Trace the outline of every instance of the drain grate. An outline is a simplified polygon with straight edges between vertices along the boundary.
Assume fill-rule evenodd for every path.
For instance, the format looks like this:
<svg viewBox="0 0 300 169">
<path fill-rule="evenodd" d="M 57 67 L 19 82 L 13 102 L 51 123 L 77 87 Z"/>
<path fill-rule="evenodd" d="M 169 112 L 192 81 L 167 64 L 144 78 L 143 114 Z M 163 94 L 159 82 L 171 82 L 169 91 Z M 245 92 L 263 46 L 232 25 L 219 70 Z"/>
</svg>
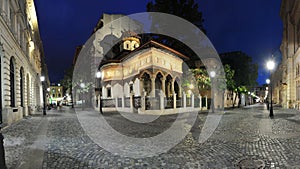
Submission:
<svg viewBox="0 0 300 169">
<path fill-rule="evenodd" d="M 253 158 L 246 158 L 239 160 L 239 161 L 236 166 L 238 167 L 236 168 L 243 169 L 264 169 L 265 167 L 265 162 L 262 160 L 257 159 Z"/>
</svg>

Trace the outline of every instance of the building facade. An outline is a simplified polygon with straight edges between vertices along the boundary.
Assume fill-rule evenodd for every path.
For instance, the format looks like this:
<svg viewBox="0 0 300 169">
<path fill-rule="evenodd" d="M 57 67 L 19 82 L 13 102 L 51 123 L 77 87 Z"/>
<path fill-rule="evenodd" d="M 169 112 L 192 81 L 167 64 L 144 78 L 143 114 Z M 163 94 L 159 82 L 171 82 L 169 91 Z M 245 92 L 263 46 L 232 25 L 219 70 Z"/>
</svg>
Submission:
<svg viewBox="0 0 300 169">
<path fill-rule="evenodd" d="M 282 42 L 280 48 L 282 55 L 282 62 L 278 65 L 278 69 L 272 74 L 273 94 L 275 102 L 279 102 L 285 108 L 299 108 L 300 102 L 300 73 L 299 69 L 300 65 L 300 19 L 300 2 L 297 0 L 282 0 L 280 15 L 282 19 L 283 23 L 283 33 Z"/>
<path fill-rule="evenodd" d="M 0 84 L 1 90 L 1 111 L 3 119 L 3 123 L 8 125 L 22 118 L 31 114 L 35 114 L 43 104 L 43 91 L 49 80 L 43 51 L 43 47 L 39 32 L 37 17 L 33 0 L 0 0 L 0 59 L 1 69 L 0 78 L 1 82 Z M 44 76 L 46 80 L 44 88 L 40 80 L 40 76 Z"/>
<path fill-rule="evenodd" d="M 199 94 L 195 95 L 194 93 L 183 93 L 181 85 L 181 81 L 183 73 L 183 62 L 190 59 L 188 57 L 166 46 L 154 41 L 150 41 L 141 45 L 139 39 L 135 37 L 125 37 L 120 45 L 121 53 L 124 51 L 131 51 L 130 53 L 117 57 L 111 60 L 107 60 L 99 66 L 102 76 L 101 82 L 102 86 L 102 104 L 104 108 L 116 108 L 116 110 L 124 112 L 132 112 L 135 110 L 139 113 L 143 114 L 152 113 L 166 114 L 175 113 L 174 109 L 178 109 L 178 111 L 196 110 L 200 110 L 200 105 Z M 191 104 L 193 103 L 197 103 L 197 105 Z"/>
<path fill-rule="evenodd" d="M 49 103 L 51 104 L 60 105 L 62 102 L 64 98 L 63 90 L 63 86 L 59 85 L 61 84 L 56 85 L 51 84 L 49 87 Z"/>
</svg>

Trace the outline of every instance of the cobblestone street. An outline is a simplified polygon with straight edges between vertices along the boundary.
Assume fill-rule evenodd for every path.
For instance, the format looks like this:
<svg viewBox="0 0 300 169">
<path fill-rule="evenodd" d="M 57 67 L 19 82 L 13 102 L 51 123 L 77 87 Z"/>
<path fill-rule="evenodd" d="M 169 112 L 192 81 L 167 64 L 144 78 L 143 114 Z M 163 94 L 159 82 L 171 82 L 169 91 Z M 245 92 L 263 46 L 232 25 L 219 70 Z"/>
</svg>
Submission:
<svg viewBox="0 0 300 169">
<path fill-rule="evenodd" d="M 217 129 L 209 139 L 202 144 L 198 143 L 198 138 L 207 116 L 207 112 L 199 113 L 197 122 L 193 127 L 191 131 L 182 142 L 167 152 L 156 156 L 139 159 L 135 159 L 112 154 L 99 146 L 85 133 L 78 120 L 75 112 L 66 107 L 61 110 L 52 110 L 48 111 L 46 116 L 39 115 L 26 118 L 8 127 L 4 128 L 3 133 L 5 140 L 5 150 L 7 167 L 11 169 L 18 168 L 28 168 L 32 169 L 37 168 L 53 169 L 62 168 L 79 168 L 77 169 L 96 168 L 238 168 L 239 166 L 250 165 L 254 166 L 253 162 L 259 163 L 266 168 L 300 168 L 300 112 L 293 110 L 283 110 L 279 108 L 274 109 L 274 119 L 269 119 L 267 110 L 262 106 L 254 106 L 242 109 L 226 110 Z M 119 114 L 114 113 L 104 115 L 109 124 L 116 130 L 123 134 L 133 137 L 147 137 L 154 136 L 166 130 L 174 121 L 177 115 L 164 116 L 159 118 L 155 121 L 147 124 L 140 124 L 131 122 L 125 119 Z"/>
</svg>

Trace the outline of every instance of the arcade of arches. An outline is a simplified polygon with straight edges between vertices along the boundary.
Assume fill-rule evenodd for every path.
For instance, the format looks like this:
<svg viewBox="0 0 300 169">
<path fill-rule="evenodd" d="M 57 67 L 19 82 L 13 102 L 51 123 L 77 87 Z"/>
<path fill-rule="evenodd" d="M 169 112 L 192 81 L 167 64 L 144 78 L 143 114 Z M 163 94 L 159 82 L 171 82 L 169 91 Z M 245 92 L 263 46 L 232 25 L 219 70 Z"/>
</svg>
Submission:
<svg viewBox="0 0 300 169">
<path fill-rule="evenodd" d="M 146 95 L 146 96 L 150 96 L 155 97 L 159 96 L 159 95 L 161 91 L 164 95 L 164 96 L 168 98 L 172 97 L 175 93 L 177 97 L 181 97 L 181 87 L 180 78 L 178 77 L 173 77 L 170 72 L 168 72 L 158 71 L 154 73 L 148 71 L 144 71 L 140 74 L 140 78 L 139 78 L 141 86 L 140 89 L 143 91 L 139 91 L 142 93 L 144 91 Z"/>
</svg>

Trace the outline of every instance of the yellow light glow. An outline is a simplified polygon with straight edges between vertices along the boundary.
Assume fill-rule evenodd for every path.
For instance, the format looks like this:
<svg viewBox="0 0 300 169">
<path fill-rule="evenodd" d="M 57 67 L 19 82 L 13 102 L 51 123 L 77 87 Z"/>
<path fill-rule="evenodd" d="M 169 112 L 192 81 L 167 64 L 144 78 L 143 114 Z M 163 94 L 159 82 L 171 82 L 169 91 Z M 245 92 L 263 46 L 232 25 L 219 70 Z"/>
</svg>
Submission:
<svg viewBox="0 0 300 169">
<path fill-rule="evenodd" d="M 34 43 L 31 39 L 29 42 L 29 49 L 31 53 L 34 49 L 35 48 Z"/>
</svg>

